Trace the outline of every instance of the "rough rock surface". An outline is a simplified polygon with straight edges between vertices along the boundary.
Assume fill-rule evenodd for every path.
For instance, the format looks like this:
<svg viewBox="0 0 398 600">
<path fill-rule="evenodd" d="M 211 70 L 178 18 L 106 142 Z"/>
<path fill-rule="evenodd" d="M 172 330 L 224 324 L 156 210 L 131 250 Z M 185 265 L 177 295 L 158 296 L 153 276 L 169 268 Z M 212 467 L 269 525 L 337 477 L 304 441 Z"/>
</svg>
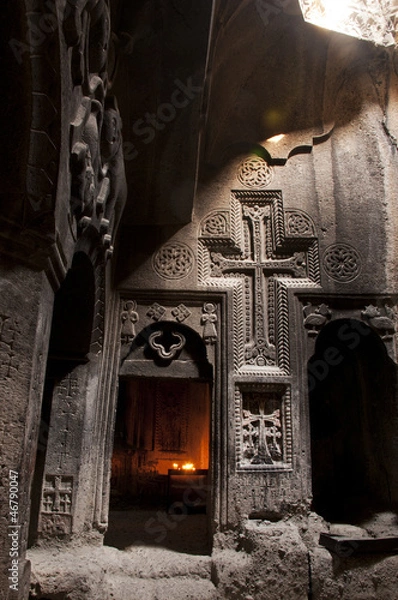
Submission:
<svg viewBox="0 0 398 600">
<path fill-rule="evenodd" d="M 312 600 L 396 600 L 398 596 L 398 556 L 371 555 L 364 557 L 341 557 L 330 554 L 325 548 L 317 548 L 313 553 L 311 559 L 312 585 Z"/>
<path fill-rule="evenodd" d="M 282 598 L 300 600 L 308 600 L 308 553 L 295 525 L 287 523 L 270 523 L 258 521 L 248 521 L 243 528 L 240 543 L 241 548 L 240 552 L 228 549 L 223 549 L 213 554 L 213 565 L 217 587 L 221 597 L 230 600 L 274 600 Z"/>
<path fill-rule="evenodd" d="M 211 569 L 211 558 L 207 556 L 196 556 L 176 553 L 165 549 L 147 548 L 137 548 L 132 552 L 125 552 L 109 547 L 95 548 L 83 546 L 61 550 L 34 549 L 29 552 L 32 563 L 32 597 L 64 600 L 216 600 L 216 590 L 210 579 Z"/>
</svg>

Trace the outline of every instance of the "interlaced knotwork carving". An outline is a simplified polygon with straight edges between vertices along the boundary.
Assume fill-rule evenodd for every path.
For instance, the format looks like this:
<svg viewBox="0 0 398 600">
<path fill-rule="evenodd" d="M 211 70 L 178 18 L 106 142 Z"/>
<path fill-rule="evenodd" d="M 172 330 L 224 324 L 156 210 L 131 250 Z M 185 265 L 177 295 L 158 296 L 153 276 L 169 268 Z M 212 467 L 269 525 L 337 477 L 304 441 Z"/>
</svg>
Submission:
<svg viewBox="0 0 398 600">
<path fill-rule="evenodd" d="M 315 235 L 314 226 L 312 221 L 308 215 L 302 211 L 296 210 L 290 210 L 285 212 L 286 228 L 286 235 L 290 237 L 314 237 Z"/>
<path fill-rule="evenodd" d="M 172 243 L 163 245 L 154 256 L 152 264 L 154 269 L 160 277 L 173 280 L 185 278 L 191 273 L 194 265 L 194 257 L 191 249 L 183 243 Z"/>
<path fill-rule="evenodd" d="M 359 275 L 361 268 L 361 258 L 357 250 L 353 247 L 347 244 L 335 244 L 328 247 L 324 253 L 323 262 L 326 273 L 334 280 L 343 283 L 347 283 L 352 281 Z"/>
<path fill-rule="evenodd" d="M 229 216 L 228 211 L 214 211 L 211 213 L 202 221 L 200 229 L 200 235 L 204 237 L 228 237 L 230 233 Z"/>
<path fill-rule="evenodd" d="M 248 158 L 241 164 L 238 175 L 239 182 L 246 187 L 267 187 L 271 182 L 273 174 L 272 169 L 264 159 L 258 156 L 254 156 Z"/>
<path fill-rule="evenodd" d="M 149 308 L 146 314 L 146 316 L 154 320 L 154 321 L 158 321 L 164 316 L 166 312 L 166 308 L 162 306 L 157 303 L 153 303 Z"/>
<path fill-rule="evenodd" d="M 180 323 L 184 322 L 186 319 L 190 317 L 192 313 L 191 312 L 184 304 L 181 304 L 171 310 L 171 313 L 174 318 Z"/>
</svg>

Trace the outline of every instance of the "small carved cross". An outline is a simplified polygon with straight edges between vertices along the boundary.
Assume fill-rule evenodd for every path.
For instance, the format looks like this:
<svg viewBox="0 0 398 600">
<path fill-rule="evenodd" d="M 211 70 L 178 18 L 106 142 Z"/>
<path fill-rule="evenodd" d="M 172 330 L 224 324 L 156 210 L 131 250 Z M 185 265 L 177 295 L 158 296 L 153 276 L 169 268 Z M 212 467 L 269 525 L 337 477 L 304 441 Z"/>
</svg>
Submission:
<svg viewBox="0 0 398 600">
<path fill-rule="evenodd" d="M 72 488 L 68 482 L 62 481 L 62 477 L 56 474 L 53 478 L 53 483 L 47 480 L 43 495 L 45 496 L 43 502 L 44 510 L 54 512 L 70 512 L 70 503 L 71 505 L 70 495 L 72 492 Z M 67 496 L 68 500 L 65 500 Z M 68 508 L 68 510 L 64 509 Z"/>
</svg>

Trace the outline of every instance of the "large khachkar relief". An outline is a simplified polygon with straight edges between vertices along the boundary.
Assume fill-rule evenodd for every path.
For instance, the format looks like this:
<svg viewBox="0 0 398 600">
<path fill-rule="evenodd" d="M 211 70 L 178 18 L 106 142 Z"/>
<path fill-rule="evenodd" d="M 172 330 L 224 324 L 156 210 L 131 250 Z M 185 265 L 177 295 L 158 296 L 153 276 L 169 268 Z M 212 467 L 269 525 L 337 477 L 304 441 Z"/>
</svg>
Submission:
<svg viewBox="0 0 398 600">
<path fill-rule="evenodd" d="M 290 469 L 292 461 L 291 395 L 289 386 L 270 384 L 249 384 L 245 387 L 236 389 L 235 396 L 236 426 L 236 442 L 237 464 L 239 469 L 261 470 L 265 468 L 273 470 Z"/>
<path fill-rule="evenodd" d="M 71 67 L 70 74 L 76 97 L 76 108 L 71 124 L 70 142 L 71 198 L 71 212 L 77 223 L 77 237 L 89 231 L 99 234 L 107 256 L 111 256 L 113 237 L 118 225 L 126 197 L 126 182 L 122 146 L 121 121 L 115 97 L 109 95 L 108 55 L 111 38 L 109 6 L 106 0 L 75 0 L 65 8 L 64 23 L 64 35 L 71 54 Z"/>
<path fill-rule="evenodd" d="M 313 223 L 307 214 L 299 210 L 283 211 L 281 191 L 233 191 L 230 210 L 213 211 L 203 219 L 200 227 L 198 256 L 200 285 L 231 288 L 233 292 L 234 324 L 234 362 L 235 372 L 245 374 L 265 372 L 281 375 L 290 373 L 288 294 L 289 288 L 315 288 L 319 286 L 320 278 L 318 243 Z"/>
</svg>

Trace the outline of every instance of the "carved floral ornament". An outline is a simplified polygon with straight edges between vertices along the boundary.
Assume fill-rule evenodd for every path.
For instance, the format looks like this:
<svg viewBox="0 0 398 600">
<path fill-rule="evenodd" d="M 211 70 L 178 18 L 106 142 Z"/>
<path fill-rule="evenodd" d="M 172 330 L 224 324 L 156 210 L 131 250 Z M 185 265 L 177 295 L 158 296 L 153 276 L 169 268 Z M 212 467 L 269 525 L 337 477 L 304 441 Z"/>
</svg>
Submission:
<svg viewBox="0 0 398 600">
<path fill-rule="evenodd" d="M 333 244 L 326 249 L 323 258 L 323 264 L 325 271 L 330 278 L 341 283 L 348 283 L 357 278 L 361 271 L 362 263 L 359 252 L 352 246 L 348 244 L 343 244 Z"/>
<path fill-rule="evenodd" d="M 353 314 L 346 315 L 339 313 L 339 318 L 346 316 L 363 321 L 380 336 L 383 341 L 388 341 L 393 339 L 396 331 L 396 325 L 398 317 L 398 307 L 385 302 L 383 305 L 379 306 L 372 304 L 367 305 L 362 311 L 357 311 Z M 328 305 L 323 303 L 318 306 L 314 306 L 308 302 L 303 308 L 303 324 L 310 337 L 316 337 L 322 328 L 330 322 L 335 315 Z"/>
<path fill-rule="evenodd" d="M 268 164 L 266 160 L 258 156 L 253 156 L 246 159 L 240 166 L 238 173 L 238 179 L 241 184 L 246 187 L 251 188 L 267 187 L 271 183 L 273 175 L 272 167 Z"/>
<path fill-rule="evenodd" d="M 186 277 L 192 272 L 194 265 L 194 256 L 192 251 L 186 244 L 179 242 L 164 244 L 156 253 L 153 257 L 152 264 L 153 268 L 158 275 L 162 278 L 174 280 L 182 279 Z"/>
</svg>

